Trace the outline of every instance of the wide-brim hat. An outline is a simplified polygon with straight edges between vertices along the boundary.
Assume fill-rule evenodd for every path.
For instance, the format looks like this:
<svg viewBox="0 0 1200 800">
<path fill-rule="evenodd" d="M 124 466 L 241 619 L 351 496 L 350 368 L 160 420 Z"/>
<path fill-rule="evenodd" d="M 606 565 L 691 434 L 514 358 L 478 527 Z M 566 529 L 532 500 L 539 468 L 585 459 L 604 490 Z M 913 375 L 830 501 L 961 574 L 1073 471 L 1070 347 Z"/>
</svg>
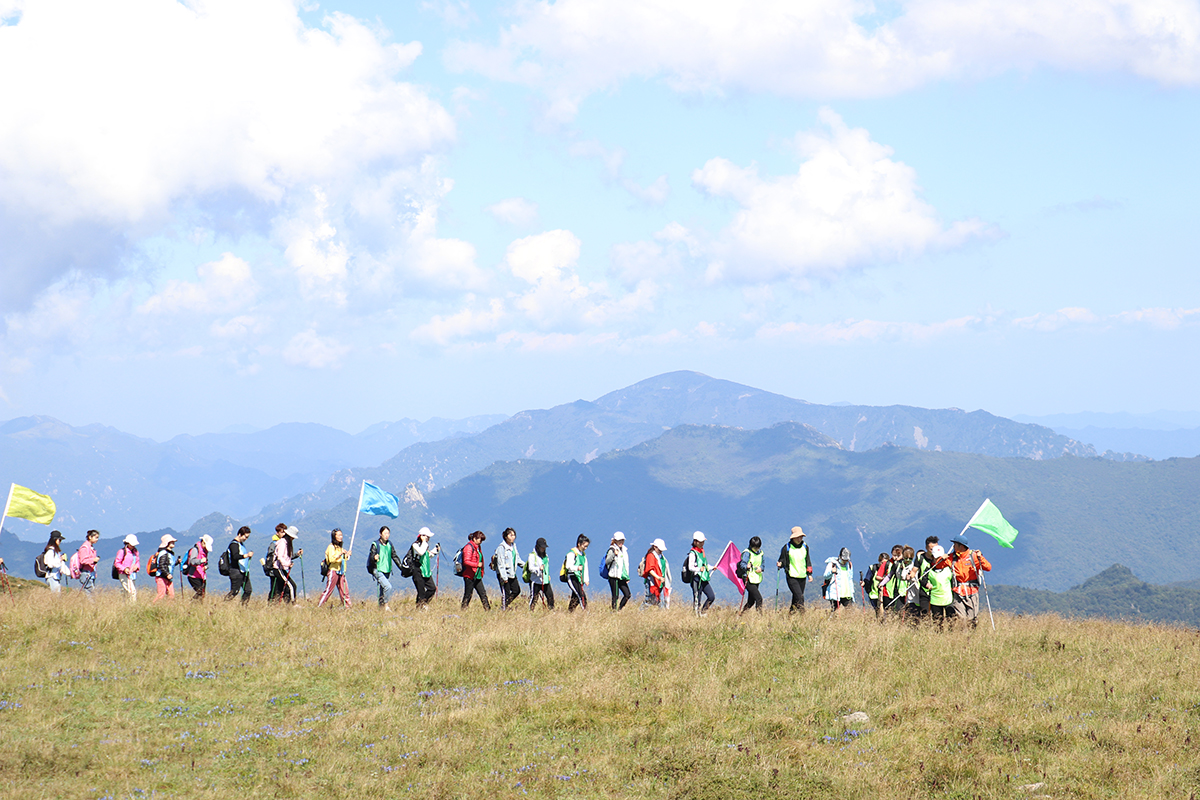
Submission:
<svg viewBox="0 0 1200 800">
<path fill-rule="evenodd" d="M 657 538 L 652 541 L 652 546 L 663 552 L 667 549 L 667 547 L 663 539 Z"/>
<path fill-rule="evenodd" d="M 800 526 L 796 526 L 791 528 L 791 532 L 790 539 L 804 538 L 806 535 Z"/>
<path fill-rule="evenodd" d="M 164 534 L 160 539 L 160 547 L 165 547 L 169 544 L 173 543 L 177 541 L 176 537 L 175 537 L 170 534 Z"/>
<path fill-rule="evenodd" d="M 124 537 L 123 543 L 130 546 L 135 547 L 139 547 L 139 541 L 136 535 L 131 534 Z"/>
<path fill-rule="evenodd" d="M 423 536 L 431 538 L 435 535 L 428 526 L 422 526 L 418 532 L 418 536 Z"/>
<path fill-rule="evenodd" d="M 952 538 L 951 542 L 954 543 L 960 544 L 965 547 L 969 548 L 967 537 L 963 534 L 960 534 Z"/>
<path fill-rule="evenodd" d="M 213 538 L 209 535 L 205 534 L 200 537 L 200 541 L 204 546 L 205 550 L 211 551 L 213 547 Z"/>
<path fill-rule="evenodd" d="M 293 539 L 297 538 L 299 531 L 297 527 L 293 526 L 289 526 L 284 532 L 283 530 L 283 535 Z"/>
</svg>

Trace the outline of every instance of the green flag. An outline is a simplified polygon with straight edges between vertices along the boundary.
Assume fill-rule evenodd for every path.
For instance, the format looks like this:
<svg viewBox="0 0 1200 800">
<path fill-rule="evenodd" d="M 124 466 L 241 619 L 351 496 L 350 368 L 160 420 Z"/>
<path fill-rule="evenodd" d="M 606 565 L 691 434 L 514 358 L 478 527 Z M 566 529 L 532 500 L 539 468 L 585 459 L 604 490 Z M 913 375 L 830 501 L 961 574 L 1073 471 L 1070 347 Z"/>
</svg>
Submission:
<svg viewBox="0 0 1200 800">
<path fill-rule="evenodd" d="M 56 507 L 53 501 L 49 496 L 41 494 L 22 486 L 12 484 L 7 504 L 4 512 L 4 516 L 24 519 L 42 524 L 49 524 L 53 521 L 56 511 Z"/>
<path fill-rule="evenodd" d="M 988 498 L 983 503 L 971 519 L 967 526 L 984 532 L 995 538 L 1003 547 L 1011 548 L 1019 532 L 1005 520 L 1000 511 Z"/>
</svg>

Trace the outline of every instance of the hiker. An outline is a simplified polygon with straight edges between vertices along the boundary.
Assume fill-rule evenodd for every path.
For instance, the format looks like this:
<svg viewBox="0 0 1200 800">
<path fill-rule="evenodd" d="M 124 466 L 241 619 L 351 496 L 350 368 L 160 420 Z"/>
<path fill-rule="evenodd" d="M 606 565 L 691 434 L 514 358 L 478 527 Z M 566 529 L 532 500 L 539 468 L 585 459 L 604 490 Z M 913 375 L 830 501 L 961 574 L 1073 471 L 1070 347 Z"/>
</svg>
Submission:
<svg viewBox="0 0 1200 800">
<path fill-rule="evenodd" d="M 182 570 L 194 592 L 193 600 L 202 600 L 206 593 L 206 584 L 208 556 L 211 551 L 213 543 L 212 537 L 206 534 L 201 536 L 197 543 L 187 552 L 187 559 Z"/>
<path fill-rule="evenodd" d="M 980 571 L 991 571 L 991 565 L 979 550 L 971 550 L 965 535 L 961 533 L 952 539 L 952 552 L 949 557 L 956 579 L 954 590 L 953 615 L 956 619 L 965 619 L 973 630 L 977 625 L 978 605 L 978 597 L 980 582 Z"/>
<path fill-rule="evenodd" d="M 836 557 L 831 557 L 826 560 L 826 568 L 824 573 L 825 583 L 825 598 L 830 604 L 831 610 L 835 611 L 840 608 L 853 605 L 855 585 L 853 577 L 853 566 L 849 549 L 844 546 Z"/>
<path fill-rule="evenodd" d="M 383 611 L 390 611 L 390 599 L 394 590 L 391 582 L 392 568 L 401 566 L 400 558 L 396 553 L 394 547 L 389 543 L 390 535 L 390 529 L 386 526 L 382 526 L 379 531 L 378 541 L 372 543 L 369 550 L 367 562 L 367 570 L 374 578 L 378 585 L 378 604 Z"/>
<path fill-rule="evenodd" d="M 540 594 L 547 609 L 554 610 L 554 596 L 551 583 L 551 572 L 550 563 L 547 551 L 547 542 L 545 538 L 538 538 L 535 543 L 535 548 L 528 558 L 526 571 L 531 590 L 530 601 L 530 609 L 534 609 Z"/>
<path fill-rule="evenodd" d="M 89 596 L 93 593 L 96 577 L 95 568 L 100 559 L 95 550 L 95 545 L 101 536 L 98 530 L 89 530 L 86 534 L 85 541 L 74 556 L 77 563 L 77 569 L 72 571 L 73 577 L 80 581 L 81 587 Z"/>
<path fill-rule="evenodd" d="M 486 534 L 478 530 L 471 533 L 468 537 L 468 541 L 460 551 L 461 557 L 461 574 L 464 584 L 464 589 L 461 608 L 465 610 L 470 604 L 473 593 L 477 593 L 485 611 L 490 611 L 490 604 L 483 581 L 484 573 L 484 561 L 482 553 L 482 544 L 486 539 Z"/>
<path fill-rule="evenodd" d="M 160 544 L 147 566 L 147 574 L 155 576 L 156 594 L 154 601 L 156 603 L 164 597 L 174 598 L 175 594 L 173 586 L 173 570 L 175 565 L 179 563 L 179 558 L 175 556 L 174 545 L 177 539 L 169 534 L 164 534 L 160 540 Z"/>
<path fill-rule="evenodd" d="M 613 536 L 604 560 L 606 576 L 610 585 L 612 610 L 618 611 L 624 608 L 631 596 L 629 585 L 629 557 L 625 542 L 626 538 L 624 532 L 618 531 Z M 618 594 L 622 595 L 618 604 Z"/>
<path fill-rule="evenodd" d="M 287 604 L 297 604 L 297 588 L 295 582 L 290 576 L 290 571 L 293 565 L 293 559 L 302 557 L 303 549 L 295 550 L 294 544 L 299 532 L 295 526 L 286 526 L 275 545 L 273 549 L 273 579 L 278 582 L 279 590 L 274 599 Z"/>
<path fill-rule="evenodd" d="M 139 542 L 136 535 L 130 534 L 124 538 L 122 547 L 114 559 L 114 569 L 128 598 L 129 602 L 136 602 L 137 595 L 136 580 L 136 574 L 140 569 L 140 557 L 137 549 Z"/>
<path fill-rule="evenodd" d="M 412 577 L 416 594 L 416 606 L 418 610 L 425 610 L 437 592 L 437 587 L 433 579 L 433 557 L 437 556 L 440 551 L 440 546 L 436 545 L 430 548 L 429 544 L 433 534 L 429 527 L 422 527 L 418 532 L 416 539 L 410 549 L 417 560 L 413 566 Z"/>
<path fill-rule="evenodd" d="M 53 530 L 40 558 L 44 568 L 42 576 L 46 581 L 48 587 L 53 594 L 61 591 L 63 575 L 67 574 L 68 564 L 62 553 L 61 543 L 65 538 L 61 531 Z M 35 574 L 37 570 L 37 564 L 35 560 Z"/>
<path fill-rule="evenodd" d="M 760 537 L 754 535 L 749 541 L 747 550 L 743 552 L 738 568 L 739 575 L 745 582 L 746 599 L 739 616 L 753 607 L 761 614 L 763 606 L 763 600 L 760 589 L 763 578 L 763 561 L 762 542 Z"/>
<path fill-rule="evenodd" d="M 510 527 L 504 530 L 501 543 L 495 552 L 493 558 L 496 565 L 497 576 L 500 584 L 502 608 L 506 610 L 512 601 L 521 596 L 522 593 L 518 577 L 525 564 L 519 557 L 519 552 L 515 544 L 516 534 L 515 530 Z"/>
<path fill-rule="evenodd" d="M 695 531 L 693 535 L 692 547 L 688 554 L 683 569 L 683 573 L 690 581 L 693 592 L 693 607 L 700 616 L 706 615 L 708 609 L 715 601 L 715 594 L 710 584 L 711 570 L 704 552 L 705 534 L 700 531 Z M 701 599 L 702 595 L 704 599 L 702 604 Z"/>
<path fill-rule="evenodd" d="M 241 603 L 247 604 L 252 594 L 252 589 L 249 572 L 249 559 L 253 557 L 253 551 L 243 551 L 242 547 L 252 533 L 249 526 L 241 526 L 228 547 L 226 553 L 230 583 L 230 590 L 226 596 L 226 600 L 233 600 L 241 591 Z"/>
<path fill-rule="evenodd" d="M 885 566 L 882 557 L 876 575 L 876 583 L 879 599 L 878 611 L 881 621 L 885 613 L 899 614 L 902 610 L 907 586 L 902 574 L 906 565 L 903 560 L 904 546 L 897 544 L 892 547 Z"/>
<path fill-rule="evenodd" d="M 326 549 L 323 562 L 323 568 L 326 573 L 327 585 L 317 604 L 318 608 L 331 596 L 335 587 L 345 607 L 351 607 L 352 603 L 345 574 L 345 568 L 351 553 L 343 549 L 344 535 L 340 528 L 334 528 L 331 532 L 331 542 Z"/>
<path fill-rule="evenodd" d="M 939 537 L 932 535 L 926 538 L 924 549 L 915 554 L 914 564 L 916 568 L 913 572 L 914 580 L 918 587 L 917 602 L 917 613 L 914 618 L 914 622 L 930 616 L 930 598 L 927 588 L 926 574 L 932 567 L 934 558 L 930 555 L 931 548 L 939 543 Z"/>
<path fill-rule="evenodd" d="M 285 591 L 286 583 L 276 569 L 274 561 L 276 546 L 281 539 L 288 526 L 282 522 L 277 524 L 265 557 L 259 560 L 269 581 L 267 601 L 272 603 Z"/>
<path fill-rule="evenodd" d="M 805 541 L 806 534 L 799 525 L 791 529 L 790 538 L 781 550 L 777 563 L 777 569 L 785 570 L 786 583 L 791 594 L 791 603 L 788 615 L 798 612 L 802 613 L 806 610 L 804 594 L 807 581 L 812 576 L 812 564 L 809 549 Z"/>
<path fill-rule="evenodd" d="M 589 571 L 587 566 L 586 551 L 591 541 L 585 534 L 580 534 L 577 538 L 576 546 L 569 551 L 566 557 L 559 577 L 566 580 L 571 590 L 572 595 L 568 605 L 568 612 L 573 612 L 576 607 L 582 607 L 583 611 L 587 611 L 587 600 L 585 587 L 589 584 Z"/>
<path fill-rule="evenodd" d="M 655 538 L 641 563 L 639 573 L 644 578 L 646 591 L 645 603 L 660 607 L 665 593 L 669 587 L 669 571 L 664 554 L 666 549 L 665 542 L 660 538 Z"/>
<path fill-rule="evenodd" d="M 916 553 L 914 548 L 909 545 L 904 545 L 900 573 L 901 578 L 900 585 L 903 590 L 902 598 L 898 602 L 902 603 L 901 617 L 915 624 L 920 615 L 919 596 L 920 590 L 917 578 Z"/>
<path fill-rule="evenodd" d="M 939 630 L 943 630 L 945 622 L 950 616 L 954 600 L 953 588 L 955 584 L 954 571 L 941 545 L 935 543 L 930 546 L 928 554 L 931 561 L 931 567 L 924 572 L 922 582 L 924 590 L 929 595 L 929 616 L 936 624 Z"/>
<path fill-rule="evenodd" d="M 878 617 L 881 607 L 880 599 L 882 587 L 882 580 L 888 571 L 890 562 L 887 552 L 881 552 L 876 562 L 869 567 L 860 583 L 867 600 Z"/>
</svg>

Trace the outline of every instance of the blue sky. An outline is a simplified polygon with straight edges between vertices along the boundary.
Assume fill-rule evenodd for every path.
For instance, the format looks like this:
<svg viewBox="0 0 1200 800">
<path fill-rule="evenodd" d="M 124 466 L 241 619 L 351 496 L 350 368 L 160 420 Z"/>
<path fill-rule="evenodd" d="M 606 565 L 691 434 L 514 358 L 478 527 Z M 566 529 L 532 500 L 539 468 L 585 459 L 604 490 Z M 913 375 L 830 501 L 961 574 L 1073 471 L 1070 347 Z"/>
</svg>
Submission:
<svg viewBox="0 0 1200 800">
<path fill-rule="evenodd" d="M 598 395 L 663 371 L 688 368 L 812 401 L 985 409 L 1002 415 L 1199 408 L 1195 365 L 1200 319 L 1196 186 L 1200 184 L 1200 4 L 1178 0 L 815 2 L 694 3 L 683 0 L 296 4 L 279 0 L 97 3 L 0 1 L 0 271 L 0 418 L 46 413 L 74 424 L 101 422 L 151 437 L 307 420 L 355 431 L 380 420 L 519 411 Z"/>
</svg>

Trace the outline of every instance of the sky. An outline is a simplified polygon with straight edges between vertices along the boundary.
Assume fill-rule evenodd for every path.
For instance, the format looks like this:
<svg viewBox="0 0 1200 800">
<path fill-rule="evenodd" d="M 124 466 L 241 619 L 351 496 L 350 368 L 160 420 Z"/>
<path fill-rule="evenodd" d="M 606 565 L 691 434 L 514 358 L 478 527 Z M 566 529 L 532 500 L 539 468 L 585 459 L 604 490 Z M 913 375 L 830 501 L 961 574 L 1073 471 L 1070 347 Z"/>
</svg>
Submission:
<svg viewBox="0 0 1200 800">
<path fill-rule="evenodd" d="M 43 413 L 76 425 L 98 422 L 158 440 L 239 426 L 314 421 L 353 432 L 383 420 L 505 413 L 591 398 L 668 370 L 689 369 L 810 401 L 984 409 L 1000 415 L 1199 410 L 1200 282 L 1196 189 L 1200 184 L 1200 2 L 1181 0 L 916 0 L 912 2 L 631 0 L 343 2 L 268 0 L 0 0 L 0 419 Z"/>
</svg>

